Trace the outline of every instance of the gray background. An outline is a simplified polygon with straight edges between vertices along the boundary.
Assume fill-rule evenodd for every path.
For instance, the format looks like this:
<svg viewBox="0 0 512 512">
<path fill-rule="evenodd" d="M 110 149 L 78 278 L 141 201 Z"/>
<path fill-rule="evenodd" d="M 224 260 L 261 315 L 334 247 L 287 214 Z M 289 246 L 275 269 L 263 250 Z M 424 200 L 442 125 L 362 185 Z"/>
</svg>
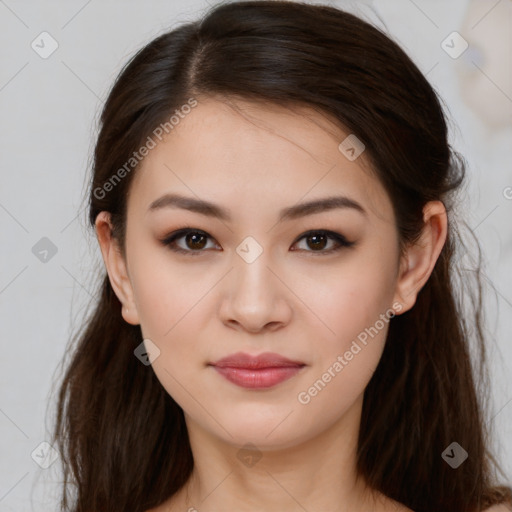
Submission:
<svg viewBox="0 0 512 512">
<path fill-rule="evenodd" d="M 0 335 L 2 354 L 0 365 L 0 511 L 55 511 L 59 491 L 60 471 L 58 462 L 43 470 L 32 457 L 42 456 L 40 444 L 48 439 L 53 408 L 50 399 L 51 387 L 71 333 L 77 328 L 95 288 L 95 277 L 102 266 L 100 254 L 92 229 L 87 227 L 84 196 L 99 112 L 108 90 L 122 65 L 140 47 L 160 33 L 198 16 L 209 4 L 202 1 L 151 1 L 147 2 L 83 0 L 65 2 L 0 0 L 0 226 L 2 235 L 0 257 Z M 512 330 L 512 233 L 510 227 L 512 203 L 512 111 L 511 56 L 512 1 L 371 0 L 354 4 L 340 1 L 326 2 L 361 14 L 384 28 L 410 55 L 444 99 L 450 116 L 451 144 L 467 158 L 470 180 L 461 216 L 472 227 L 484 251 L 485 282 L 494 284 L 496 295 L 488 287 L 485 307 L 492 382 L 491 424 L 495 449 L 512 481 L 512 348 L 509 337 Z M 459 58 L 451 58 L 441 44 L 452 31 L 458 31 L 469 43 L 469 47 Z M 48 58 L 42 58 L 30 44 L 42 46 L 40 34 L 46 30 L 59 46 Z M 51 240 L 57 252 L 48 253 L 45 263 L 33 248 L 44 236 Z"/>
</svg>

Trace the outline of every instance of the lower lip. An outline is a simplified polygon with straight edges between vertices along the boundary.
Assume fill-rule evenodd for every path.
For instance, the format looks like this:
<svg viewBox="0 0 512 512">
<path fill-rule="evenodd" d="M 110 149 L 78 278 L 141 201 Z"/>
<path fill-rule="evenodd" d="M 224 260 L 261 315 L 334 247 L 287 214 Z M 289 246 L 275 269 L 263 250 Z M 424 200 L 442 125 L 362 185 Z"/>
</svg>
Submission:
<svg viewBox="0 0 512 512">
<path fill-rule="evenodd" d="M 229 381 L 241 387 L 255 389 L 262 389 L 274 386 L 290 378 L 300 371 L 303 366 L 274 367 L 259 369 L 236 368 L 230 367 L 221 367 L 213 366 L 219 373 Z"/>
</svg>

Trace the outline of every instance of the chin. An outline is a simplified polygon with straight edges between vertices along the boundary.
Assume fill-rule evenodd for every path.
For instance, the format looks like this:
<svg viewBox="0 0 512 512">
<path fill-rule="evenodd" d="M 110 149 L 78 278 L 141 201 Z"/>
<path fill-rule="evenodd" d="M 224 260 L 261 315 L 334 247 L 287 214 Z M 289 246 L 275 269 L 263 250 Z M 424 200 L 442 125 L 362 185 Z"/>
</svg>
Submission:
<svg viewBox="0 0 512 512">
<path fill-rule="evenodd" d="M 309 425 L 307 421 L 290 408 L 290 410 L 281 409 L 280 414 L 268 415 L 259 414 L 254 410 L 251 415 L 239 413 L 232 416 L 214 415 L 219 423 L 208 421 L 208 425 L 202 424 L 204 428 L 225 442 L 238 448 L 243 448 L 246 444 L 251 444 L 259 450 L 280 450 L 289 448 L 305 442 L 313 437 L 322 430 L 320 425 Z"/>
</svg>

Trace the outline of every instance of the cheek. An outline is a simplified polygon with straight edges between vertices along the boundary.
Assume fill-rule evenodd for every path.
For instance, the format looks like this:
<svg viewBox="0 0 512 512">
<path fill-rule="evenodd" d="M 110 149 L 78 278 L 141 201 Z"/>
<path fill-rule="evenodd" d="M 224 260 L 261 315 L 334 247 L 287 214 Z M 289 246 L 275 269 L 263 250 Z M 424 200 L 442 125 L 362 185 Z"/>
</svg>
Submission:
<svg viewBox="0 0 512 512">
<path fill-rule="evenodd" d="M 170 266 L 153 265 L 146 259 L 137 272 L 133 272 L 133 278 L 140 323 L 144 339 L 149 339 L 159 348 L 159 355 L 152 363 L 153 371 L 168 394 L 185 410 L 195 416 L 201 415 L 202 411 L 196 400 L 202 401 L 203 390 L 196 385 L 198 372 L 205 356 L 204 352 L 198 344 L 202 321 L 207 315 L 204 309 L 208 298 L 207 293 L 213 284 L 198 274 L 191 276 Z"/>
<path fill-rule="evenodd" d="M 183 266 L 172 262 L 170 257 L 160 249 L 144 251 L 140 248 L 134 252 L 132 262 L 132 280 L 136 303 L 142 330 L 145 337 L 158 339 L 163 342 L 184 324 L 190 321 L 203 298 L 216 282 L 212 275 L 206 275 L 199 269 L 191 271 Z"/>
<path fill-rule="evenodd" d="M 308 306 L 315 312 L 322 321 L 322 332 L 326 333 L 315 346 L 312 356 L 313 365 L 307 382 L 302 382 L 301 395 L 297 395 L 297 402 L 308 409 L 310 413 L 322 414 L 328 421 L 350 406 L 359 395 L 363 393 L 379 362 L 384 348 L 390 321 L 395 314 L 390 308 L 394 293 L 394 277 L 393 268 L 384 261 L 376 262 L 361 257 L 357 262 L 338 273 L 334 273 L 328 285 L 313 287 L 309 285 L 304 287 L 310 290 Z"/>
<path fill-rule="evenodd" d="M 389 307 L 392 294 L 389 286 L 377 286 L 369 275 L 353 281 L 348 279 L 333 284 L 322 296 L 323 307 L 321 311 L 323 321 L 330 327 L 329 334 L 315 346 L 313 363 L 307 379 L 301 382 L 301 387 L 295 398 L 298 408 L 303 411 L 304 427 L 314 430 L 324 428 L 346 412 L 363 393 L 379 362 L 384 348 L 390 322 L 395 314 Z"/>
<path fill-rule="evenodd" d="M 297 294 L 301 297 L 308 297 L 304 302 L 313 313 L 311 317 L 316 319 L 321 332 L 325 333 L 324 348 L 323 352 L 330 352 L 343 349 L 361 333 L 375 324 L 390 308 L 394 294 L 393 271 L 382 264 L 367 264 L 363 258 L 349 268 L 331 272 L 329 279 L 322 282 L 318 280 L 303 282 Z M 383 328 L 380 322 L 377 327 Z"/>
</svg>

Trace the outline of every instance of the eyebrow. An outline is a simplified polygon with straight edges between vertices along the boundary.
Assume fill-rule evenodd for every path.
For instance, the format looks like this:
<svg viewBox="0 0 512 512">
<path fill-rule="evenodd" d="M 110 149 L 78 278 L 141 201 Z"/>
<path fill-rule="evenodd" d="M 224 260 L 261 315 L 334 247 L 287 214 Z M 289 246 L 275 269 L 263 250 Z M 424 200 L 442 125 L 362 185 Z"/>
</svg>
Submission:
<svg viewBox="0 0 512 512">
<path fill-rule="evenodd" d="M 359 212 L 367 217 L 367 212 L 357 201 L 345 196 L 331 196 L 322 199 L 318 199 L 288 207 L 281 210 L 279 216 L 279 222 L 296 219 L 305 216 L 335 209 L 352 209 Z M 166 194 L 151 203 L 148 209 L 148 212 L 156 211 L 165 208 L 180 208 L 225 221 L 232 221 L 231 216 L 228 210 L 208 201 L 184 196 L 177 194 Z"/>
</svg>

